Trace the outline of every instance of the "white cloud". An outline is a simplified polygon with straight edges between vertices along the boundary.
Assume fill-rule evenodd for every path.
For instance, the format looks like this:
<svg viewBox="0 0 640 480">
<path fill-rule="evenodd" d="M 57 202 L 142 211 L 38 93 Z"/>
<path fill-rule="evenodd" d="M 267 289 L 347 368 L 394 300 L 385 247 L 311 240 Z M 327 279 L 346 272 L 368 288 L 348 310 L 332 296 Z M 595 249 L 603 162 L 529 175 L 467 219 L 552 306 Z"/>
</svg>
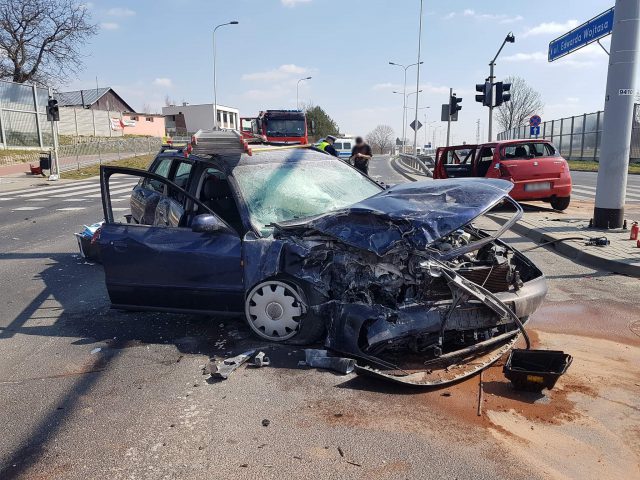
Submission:
<svg viewBox="0 0 640 480">
<path fill-rule="evenodd" d="M 119 7 L 115 7 L 108 10 L 107 9 L 107 14 L 111 16 L 122 17 L 128 17 L 136 15 L 136 12 L 130 9 L 126 8 Z"/>
<path fill-rule="evenodd" d="M 381 83 L 373 85 L 372 90 L 378 91 L 381 90 L 397 90 L 402 88 L 402 85 L 390 83 L 391 82 L 387 82 L 385 83 Z"/>
<path fill-rule="evenodd" d="M 450 20 L 459 15 L 460 16 L 472 18 L 483 21 L 493 21 L 497 22 L 501 24 L 507 24 L 517 22 L 523 20 L 523 17 L 520 15 L 510 16 L 506 14 L 497 14 L 479 13 L 472 9 L 466 9 L 461 13 L 451 12 L 442 18 L 446 20 Z"/>
<path fill-rule="evenodd" d="M 533 36 L 538 35 L 552 35 L 561 34 L 569 31 L 573 29 L 579 25 L 578 21 L 574 19 L 570 19 L 564 23 L 552 22 L 545 22 L 538 25 L 534 27 L 530 28 L 523 33 L 523 37 Z"/>
<path fill-rule="evenodd" d="M 153 82 L 154 85 L 162 87 L 166 87 L 169 88 L 173 86 L 172 80 L 169 78 L 155 78 Z"/>
<path fill-rule="evenodd" d="M 574 52 L 549 64 L 552 68 L 563 67 L 578 67 L 576 68 L 591 67 L 601 65 L 606 61 L 606 55 L 599 45 L 593 43 Z M 527 62 L 548 63 L 548 53 L 545 51 L 536 51 L 532 52 L 521 52 L 500 58 L 507 62 Z"/>
<path fill-rule="evenodd" d="M 115 30 L 119 29 L 119 24 L 114 22 L 104 22 L 100 24 L 100 28 L 104 30 Z"/>
<path fill-rule="evenodd" d="M 310 0 L 281 0 L 282 5 L 283 5 L 287 7 L 294 7 L 301 3 L 308 3 L 312 1 Z"/>
<path fill-rule="evenodd" d="M 246 81 L 277 81 L 289 79 L 294 75 L 303 75 L 309 73 L 309 69 L 293 64 L 285 64 L 278 67 L 278 68 L 266 71 L 243 74 L 241 78 Z"/>
<path fill-rule="evenodd" d="M 511 55 L 503 57 L 502 60 L 509 62 L 520 62 L 543 61 L 547 61 L 547 53 L 540 51 L 535 52 L 531 52 L 527 53 L 521 52 Z"/>
</svg>

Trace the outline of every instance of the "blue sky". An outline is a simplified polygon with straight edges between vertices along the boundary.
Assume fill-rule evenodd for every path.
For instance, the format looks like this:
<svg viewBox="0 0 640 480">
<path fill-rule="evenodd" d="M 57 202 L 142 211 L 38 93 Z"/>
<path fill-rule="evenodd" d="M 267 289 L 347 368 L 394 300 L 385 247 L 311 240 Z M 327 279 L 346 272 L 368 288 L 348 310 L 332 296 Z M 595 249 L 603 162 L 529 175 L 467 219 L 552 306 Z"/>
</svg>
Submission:
<svg viewBox="0 0 640 480">
<path fill-rule="evenodd" d="M 101 31 L 85 48 L 85 68 L 79 77 L 60 89 L 94 88 L 96 75 L 101 86 L 113 86 L 136 110 L 146 105 L 159 112 L 166 94 L 178 102 L 207 103 L 212 101 L 212 61 L 211 33 L 215 25 L 237 19 L 241 24 L 218 29 L 218 102 L 239 108 L 242 115 L 253 115 L 265 108 L 295 108 L 297 79 L 310 75 L 313 79 L 300 85 L 300 100 L 322 106 L 337 122 L 344 133 L 365 134 L 378 124 L 388 124 L 401 134 L 402 97 L 391 92 L 402 87 L 402 69 L 388 65 L 389 61 L 406 64 L 416 62 L 417 50 L 419 0 L 95 0 L 87 4 Z M 454 141 L 475 141 L 477 119 L 481 120 L 481 133 L 486 129 L 488 109 L 473 101 L 475 85 L 488 76 L 488 65 L 508 31 L 514 31 L 516 43 L 506 45 L 495 69 L 498 80 L 512 74 L 521 76 L 542 95 L 545 106 L 541 114 L 544 120 L 595 111 L 603 107 L 608 57 L 594 44 L 549 65 L 546 58 L 549 41 L 612 6 L 613 0 L 463 1 L 425 1 L 423 26 L 420 106 L 432 107 L 419 112 L 421 122 L 439 120 L 440 105 L 447 101 L 449 86 L 463 98 L 460 120 L 453 128 Z M 409 85 L 415 90 L 415 66 L 409 70 Z"/>
</svg>

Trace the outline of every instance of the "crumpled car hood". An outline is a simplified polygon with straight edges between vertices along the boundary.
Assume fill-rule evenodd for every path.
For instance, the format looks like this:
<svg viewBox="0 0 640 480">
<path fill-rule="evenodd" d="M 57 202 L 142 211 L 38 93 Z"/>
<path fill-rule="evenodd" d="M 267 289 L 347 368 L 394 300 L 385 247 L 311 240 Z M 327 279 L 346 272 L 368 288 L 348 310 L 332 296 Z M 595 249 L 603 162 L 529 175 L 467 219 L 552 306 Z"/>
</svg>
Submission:
<svg viewBox="0 0 640 480">
<path fill-rule="evenodd" d="M 513 187 L 512 182 L 496 179 L 472 178 L 464 179 L 411 182 L 397 185 L 343 209 L 306 219 L 289 221 L 276 224 L 277 229 L 283 231 L 312 230 L 335 238 L 353 247 L 367 250 L 381 256 L 393 249 L 398 243 L 409 242 L 414 249 L 423 250 L 432 243 L 462 227 L 487 211 L 504 199 Z"/>
</svg>

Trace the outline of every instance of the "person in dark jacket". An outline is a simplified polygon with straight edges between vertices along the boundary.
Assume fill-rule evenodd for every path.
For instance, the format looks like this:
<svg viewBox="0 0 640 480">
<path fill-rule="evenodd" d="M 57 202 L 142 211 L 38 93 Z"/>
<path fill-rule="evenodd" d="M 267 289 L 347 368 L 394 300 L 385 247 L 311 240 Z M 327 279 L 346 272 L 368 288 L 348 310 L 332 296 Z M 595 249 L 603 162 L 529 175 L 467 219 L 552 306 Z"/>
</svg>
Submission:
<svg viewBox="0 0 640 480">
<path fill-rule="evenodd" d="M 352 149 L 350 160 L 352 161 L 355 168 L 356 168 L 366 175 L 368 175 L 369 161 L 372 157 L 372 151 L 369 145 L 365 143 L 362 137 L 357 137 L 355 140 L 355 145 Z"/>
<path fill-rule="evenodd" d="M 335 149 L 333 145 L 337 138 L 329 134 L 324 140 L 320 142 L 317 146 L 318 149 L 336 157 L 339 157 L 338 153 Z"/>
</svg>

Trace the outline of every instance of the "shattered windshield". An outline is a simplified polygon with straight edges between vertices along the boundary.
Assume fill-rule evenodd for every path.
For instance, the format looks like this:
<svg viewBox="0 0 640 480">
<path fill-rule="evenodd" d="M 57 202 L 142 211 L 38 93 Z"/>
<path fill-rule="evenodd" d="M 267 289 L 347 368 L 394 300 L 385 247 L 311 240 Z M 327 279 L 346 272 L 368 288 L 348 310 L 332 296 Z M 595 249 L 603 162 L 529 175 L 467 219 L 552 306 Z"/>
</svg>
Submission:
<svg viewBox="0 0 640 480">
<path fill-rule="evenodd" d="M 239 166 L 234 169 L 234 176 L 246 203 L 253 222 L 265 235 L 272 230 L 266 225 L 316 215 L 351 205 L 380 192 L 380 187 L 360 174 L 352 168 L 338 161 L 332 160 L 313 160 L 290 163 L 271 163 Z"/>
</svg>

